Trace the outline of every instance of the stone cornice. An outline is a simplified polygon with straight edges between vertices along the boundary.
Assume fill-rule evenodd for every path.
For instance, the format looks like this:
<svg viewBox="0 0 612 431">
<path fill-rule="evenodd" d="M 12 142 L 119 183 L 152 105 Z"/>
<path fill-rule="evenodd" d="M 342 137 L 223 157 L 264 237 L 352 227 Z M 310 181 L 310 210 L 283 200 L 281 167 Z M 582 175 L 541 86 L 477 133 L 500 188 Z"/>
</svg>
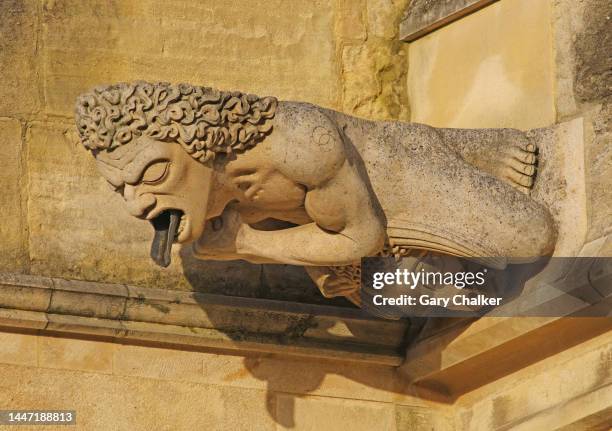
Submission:
<svg viewBox="0 0 612 431">
<path fill-rule="evenodd" d="M 284 354 L 367 363 L 388 366 L 398 366 L 402 361 L 405 335 L 409 325 L 406 321 L 384 321 L 366 316 L 359 310 L 335 307 L 167 290 L 15 274 L 0 274 L 0 326 L 58 333 L 107 337 L 120 340 L 191 347 Z"/>
<path fill-rule="evenodd" d="M 498 0 L 462 0 L 440 1 L 418 0 L 411 2 L 400 24 L 400 40 L 407 42 L 411 42 L 424 36 L 438 29 L 497 1 Z"/>
</svg>

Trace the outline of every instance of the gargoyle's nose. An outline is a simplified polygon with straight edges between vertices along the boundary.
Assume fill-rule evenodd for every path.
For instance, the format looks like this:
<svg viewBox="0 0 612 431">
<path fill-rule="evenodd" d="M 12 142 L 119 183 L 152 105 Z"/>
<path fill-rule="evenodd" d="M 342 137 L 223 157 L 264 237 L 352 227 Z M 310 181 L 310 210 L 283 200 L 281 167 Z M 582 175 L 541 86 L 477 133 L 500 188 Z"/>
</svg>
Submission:
<svg viewBox="0 0 612 431">
<path fill-rule="evenodd" d="M 156 199 L 154 195 L 149 193 L 144 194 L 139 196 L 135 196 L 134 187 L 126 184 L 124 188 L 124 192 L 123 195 L 126 202 L 127 208 L 130 214 L 136 217 L 141 218 L 145 216 L 148 209 L 152 208 L 156 203 Z"/>
</svg>

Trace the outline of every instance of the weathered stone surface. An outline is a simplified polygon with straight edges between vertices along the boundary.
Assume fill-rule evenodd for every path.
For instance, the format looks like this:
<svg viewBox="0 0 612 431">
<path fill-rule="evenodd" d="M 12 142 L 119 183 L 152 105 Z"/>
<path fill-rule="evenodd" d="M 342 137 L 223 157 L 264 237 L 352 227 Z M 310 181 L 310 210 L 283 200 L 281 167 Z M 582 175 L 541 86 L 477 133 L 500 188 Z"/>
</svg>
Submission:
<svg viewBox="0 0 612 431">
<path fill-rule="evenodd" d="M 117 341 L 129 340 L 186 346 L 273 353 L 284 355 L 346 360 L 357 363 L 393 366 L 402 362 L 400 352 L 408 325 L 406 321 L 381 322 L 353 309 L 260 299 L 244 298 L 132 286 L 30 276 L 13 276 L 0 274 L 0 326 L 23 329 L 43 329 L 57 333 L 84 336 L 109 337 Z"/>
<path fill-rule="evenodd" d="M 133 376 L 178 381 L 206 382 L 206 377 L 203 372 L 203 366 L 220 365 L 217 361 L 207 364 L 207 355 L 203 353 L 159 348 L 124 345 L 116 349 L 113 359 L 113 372 L 118 375 Z M 220 385 L 224 382 L 212 382 Z"/>
<path fill-rule="evenodd" d="M 351 2 L 340 2 L 337 10 L 338 44 L 338 53 L 341 70 L 342 92 L 342 110 L 347 113 L 374 119 L 394 119 L 409 120 L 410 113 L 406 87 L 407 61 L 407 45 L 397 41 L 396 37 L 399 19 L 406 4 L 405 0 L 396 1 L 384 0 L 363 0 L 358 4 Z"/>
<path fill-rule="evenodd" d="M 117 345 L 105 342 L 51 337 L 39 337 L 38 342 L 38 358 L 40 366 L 46 368 L 55 368 L 86 371 L 93 371 L 103 373 L 112 373 L 113 367 L 113 355 Z"/>
<path fill-rule="evenodd" d="M 598 395 L 599 389 L 609 389 L 612 382 L 612 348 L 610 331 L 593 339 L 570 348 L 560 353 L 498 380 L 494 384 L 479 389 L 462 398 L 456 406 L 459 412 L 457 429 L 484 430 L 515 428 L 520 430 L 541 429 L 585 429 L 571 425 L 578 418 L 593 414 L 593 409 L 609 408 L 609 401 L 588 399 L 588 394 Z M 586 402 L 579 402 L 584 397 Z"/>
<path fill-rule="evenodd" d="M 583 116 L 585 121 L 586 177 L 589 203 L 589 230 L 588 239 L 593 240 L 605 234 L 609 230 L 612 217 L 612 155 L 611 149 L 612 135 L 611 117 L 612 113 L 612 67 L 610 56 L 602 54 L 611 50 L 612 37 L 610 28 L 612 21 L 612 12 L 609 2 L 594 0 L 579 2 L 564 0 L 553 1 L 553 18 L 556 76 L 556 103 L 559 119 L 571 118 Z"/>
<path fill-rule="evenodd" d="M 410 42 L 438 29 L 443 26 L 462 18 L 475 11 L 492 3 L 498 0 L 413 0 L 409 4 L 402 19 L 400 26 L 400 38 L 405 41 Z"/>
<path fill-rule="evenodd" d="M 0 405 L 23 409 L 73 409 L 77 411 L 78 430 L 160 430 L 167 431 L 197 429 L 216 430 L 252 430 L 254 426 L 262 431 L 275 429 L 274 421 L 265 408 L 266 403 L 265 392 L 254 390 L 230 388 L 192 383 L 133 377 L 117 376 L 70 370 L 58 370 L 2 365 L 0 369 Z"/>
<path fill-rule="evenodd" d="M 367 37 L 366 16 L 365 18 L 366 6 L 366 0 L 339 0 L 337 3 L 337 35 L 341 40 L 348 41 L 364 41 Z"/>
<path fill-rule="evenodd" d="M 410 44 L 409 57 L 408 89 L 412 113 L 411 120 L 441 127 L 509 127 L 524 129 L 548 126 L 555 122 L 554 74 L 551 42 L 552 35 L 549 23 L 551 19 L 549 1 L 514 0 L 497 2 L 485 8 Z"/>
<path fill-rule="evenodd" d="M 177 272 L 157 275 L 147 256 L 147 247 L 138 247 L 148 235 L 148 226 L 135 222 L 118 211 L 122 201 L 115 196 L 98 198 L 103 190 L 108 190 L 108 186 L 95 175 L 95 168 L 85 154 L 74 150 L 74 142 L 69 135 L 70 126 L 35 122 L 30 129 L 27 137 L 29 150 L 29 217 L 32 272 L 41 274 L 81 279 L 134 282 L 178 284 Z M 68 170 L 64 169 L 68 163 L 72 167 Z M 129 265 L 124 264 L 129 258 Z"/>
<path fill-rule="evenodd" d="M 44 329 L 48 324 L 48 320 L 44 313 L 40 312 L 23 310 L 10 309 L 0 308 L 0 325 L 7 327 L 14 327 L 30 329 Z"/>
<path fill-rule="evenodd" d="M 384 119 L 408 118 L 405 82 L 407 63 L 400 65 L 390 37 L 394 32 L 388 1 L 245 2 L 133 1 L 0 0 L 0 115 L 28 121 L 43 105 L 49 115 L 28 134 L 35 155 L 30 158 L 30 175 L 22 170 L 27 166 L 20 139 L 16 147 L 5 146 L 2 136 L 21 136 L 29 125 L 9 119 L 0 119 L 0 179 L 3 185 L 0 266 L 10 270 L 27 270 L 27 222 L 33 223 L 36 273 L 147 284 L 163 288 L 189 289 L 246 296 L 281 297 L 284 291 L 282 280 L 288 280 L 287 299 L 310 300 L 300 286 L 304 273 L 283 266 L 277 273 L 257 265 L 197 263 L 180 252 L 168 278 L 158 277 L 147 261 L 149 231 L 121 215 L 121 200 L 108 202 L 103 183 L 89 177 L 91 165 L 81 157 L 70 159 L 72 140 L 62 140 L 76 94 L 98 83 L 144 78 L 196 82 L 313 102 L 352 113 Z M 18 408 L 77 407 L 81 429 L 275 429 L 275 415 L 289 423 L 300 418 L 297 428 L 310 425 L 309 400 L 297 404 L 297 415 L 292 415 L 292 396 L 318 394 L 313 409 L 327 419 L 321 430 L 335 423 L 335 403 L 321 397 L 346 398 L 338 404 L 341 420 L 351 411 L 351 398 L 410 404 L 406 409 L 394 409 L 398 428 L 427 422 L 412 405 L 423 401 L 408 397 L 390 368 L 364 367 L 320 361 L 316 364 L 265 357 L 256 358 L 123 346 L 114 353 L 117 377 L 81 371 L 44 369 L 48 366 L 87 368 L 86 353 L 97 349 L 65 347 L 72 359 L 63 357 L 60 348 L 43 356 L 52 360 L 36 370 L 37 342 L 31 335 L 0 336 L 0 361 L 17 365 L 0 367 L 0 404 Z M 489 429 L 514 426 L 521 429 L 577 428 L 571 423 L 561 423 L 581 414 L 610 416 L 608 384 L 610 347 L 598 349 L 599 356 L 586 352 L 590 343 L 582 343 L 572 358 L 561 353 L 555 363 L 544 360 L 472 394 L 479 400 L 472 410 L 473 396 L 453 409 L 465 412 L 464 421 L 451 429 Z M 559 58 L 567 53 L 555 47 L 558 79 L 554 86 L 558 122 L 584 115 L 587 138 L 591 237 L 600 236 L 612 220 L 609 145 L 610 104 L 606 104 L 606 53 L 609 39 L 607 4 L 602 0 L 554 1 L 550 4 L 572 3 L 572 9 L 563 13 L 571 22 L 583 20 L 587 28 L 553 28 L 561 44 L 578 55 L 579 66 L 572 61 L 561 71 Z M 478 108 L 465 125 L 532 127 L 539 114 L 549 112 L 541 92 L 527 85 L 522 92 L 507 91 L 505 76 L 495 66 L 476 73 L 471 65 L 496 54 L 497 36 L 474 25 L 478 36 L 451 47 L 466 57 L 436 62 L 435 70 L 416 68 L 425 82 L 446 67 L 445 79 L 425 89 L 436 98 L 432 115 L 448 106 Z M 510 14 L 507 19 L 528 36 L 504 33 L 518 44 L 509 50 L 530 60 L 517 68 L 526 75 L 548 70 L 548 49 L 533 29 L 546 30 L 549 21 L 540 8 L 521 2 L 538 19 L 524 21 Z M 41 329 L 49 322 L 38 312 L 0 308 L 0 326 L 15 324 Z M 19 292 L 2 287 L 4 304 L 40 308 L 47 304 L 48 292 L 14 300 Z M 356 417 L 373 429 L 381 427 L 365 414 L 387 418 L 387 410 L 358 403 Z M 33 217 L 28 218 L 13 191 L 26 189 L 31 180 Z M 463 66 L 479 80 L 456 101 L 450 82 L 463 87 Z M 449 56 L 445 49 L 433 46 L 409 64 L 414 67 L 428 55 Z M 83 321 L 54 317 L 51 328 L 68 328 Z M 69 158 L 46 163 L 45 146 Z M 111 227 L 87 229 L 81 220 L 94 220 L 97 227 L 112 217 Z M 277 404 L 288 409 L 277 415 L 275 390 L 286 397 Z M 483 47 L 484 55 L 472 57 L 468 47 Z M 456 38 L 470 31 L 458 21 Z M 92 311 L 114 315 L 113 307 L 100 307 Z M 457 119 L 443 112 L 442 127 Z M 479 84 L 497 97 L 477 94 Z M 108 358 L 104 356 L 99 372 L 108 372 Z M 62 307 L 79 305 L 60 296 Z M 522 344 L 516 350 L 523 356 L 531 354 Z M 79 245 L 78 241 L 92 234 L 94 239 Z M 229 417 L 227 413 L 238 409 L 242 415 Z M 542 89 L 550 83 L 542 72 Z M 80 245 L 92 250 L 80 255 Z M 557 344 L 558 333 L 547 338 Z M 86 200 L 95 204 L 80 210 Z M 45 181 L 48 171 L 58 174 Z M 421 105 L 415 91 L 412 102 Z"/>
<path fill-rule="evenodd" d="M 575 40 L 576 66 L 575 87 L 578 98 L 584 102 L 600 101 L 612 95 L 612 58 L 609 54 L 612 50 L 612 6 L 608 0 L 589 0 L 584 3 L 583 27 L 581 32 L 577 34 Z"/>
<path fill-rule="evenodd" d="M 23 366 L 38 366 L 37 343 L 37 337 L 33 335 L 14 333 L 0 332 L 0 363 L 5 364 L 13 364 Z"/>
<path fill-rule="evenodd" d="M 93 164 L 85 152 L 72 149 L 75 144 L 71 126 L 51 123 L 34 123 L 28 133 L 30 179 L 29 217 L 32 269 L 34 273 L 61 277 L 146 285 L 152 287 L 165 287 L 251 297 L 299 298 L 308 302 L 322 302 L 319 294 L 300 268 L 278 268 L 285 274 L 298 274 L 294 279 L 295 286 L 286 290 L 276 282 L 272 283 L 272 294 L 263 288 L 260 265 L 250 265 L 243 262 L 203 262 L 195 259 L 189 249 L 175 250 L 175 263 L 164 271 L 152 263 L 148 254 L 152 229 L 147 223 L 138 222 L 121 209 L 122 199 L 115 195 L 105 196 L 110 187 L 99 178 Z M 15 249 L 24 244 L 13 227 L 7 233 L 6 238 L 15 237 Z M 24 218 L 7 213 L 7 220 L 22 224 Z M 2 206 L 2 210 L 14 212 L 20 208 L 14 204 Z M 20 128 L 14 128 L 14 139 L 20 139 Z M 66 171 L 66 163 L 76 168 Z M 16 173 L 8 184 L 15 184 Z M 16 161 L 7 165 L 21 167 Z M 1 227 L 10 228 L 10 222 Z M 14 127 L 19 127 L 19 123 L 13 122 Z M 11 146 L 2 146 L 8 150 Z"/>
<path fill-rule="evenodd" d="M 398 44 L 367 43 L 359 45 L 349 45 L 345 47 L 342 54 L 343 76 L 343 111 L 367 118 L 408 120 L 410 113 L 406 90 L 407 63 L 406 46 Z"/>
<path fill-rule="evenodd" d="M 357 431 L 369 431 L 375 429 L 387 430 L 392 431 L 396 429 L 394 413 L 392 405 L 380 403 L 311 397 L 296 398 L 290 395 L 278 394 L 276 398 L 277 419 L 280 430 L 294 430 L 298 431 L 305 430 L 324 429 L 329 428 L 331 424 L 336 424 L 341 427 Z"/>
<path fill-rule="evenodd" d="M 378 37 L 389 40 L 397 38 L 399 21 L 409 0 L 368 0 L 367 5 L 367 13 L 368 31 L 370 36 Z"/>
<path fill-rule="evenodd" d="M 590 118 L 592 122 L 592 141 L 587 143 L 587 178 L 589 189 L 589 197 L 590 205 L 589 218 L 590 226 L 588 239 L 592 240 L 612 230 L 612 96 L 600 101 L 600 105 L 596 107 Z"/>
<path fill-rule="evenodd" d="M 40 55 L 38 42 L 39 28 L 39 2 L 35 0 L 7 0 L 0 2 L 0 75 L 2 79 L 0 86 L 0 116 L 27 117 L 39 110 L 40 106 L 39 90 L 40 68 Z"/>
<path fill-rule="evenodd" d="M 427 431 L 448 430 L 453 429 L 453 417 L 449 415 L 445 415 L 443 411 L 433 411 L 429 409 L 412 406 L 397 406 L 395 410 L 395 416 L 397 431 L 409 431 L 418 430 Z"/>
<path fill-rule="evenodd" d="M 77 0 L 46 1 L 43 12 L 46 79 L 46 111 L 71 117 L 76 95 L 97 84 L 138 79 L 196 82 L 223 88 L 242 88 L 263 94 L 277 94 L 289 99 L 304 99 L 332 107 L 338 98 L 339 83 L 334 60 L 334 29 L 333 10 L 329 1 L 292 1 L 290 6 L 283 1 L 223 2 L 209 0 L 205 2 L 166 1 L 132 2 L 98 0 L 85 3 Z M 74 34 L 80 35 L 77 43 Z"/>
<path fill-rule="evenodd" d="M 26 237 L 27 227 L 24 206 L 25 200 L 24 185 L 26 181 L 22 149 L 22 126 L 19 121 L 0 118 L 0 183 L 3 187 L 0 199 L 0 239 L 0 269 L 7 271 L 21 271 L 27 267 L 27 250 Z M 6 100 L 0 93 L 0 103 Z"/>
</svg>

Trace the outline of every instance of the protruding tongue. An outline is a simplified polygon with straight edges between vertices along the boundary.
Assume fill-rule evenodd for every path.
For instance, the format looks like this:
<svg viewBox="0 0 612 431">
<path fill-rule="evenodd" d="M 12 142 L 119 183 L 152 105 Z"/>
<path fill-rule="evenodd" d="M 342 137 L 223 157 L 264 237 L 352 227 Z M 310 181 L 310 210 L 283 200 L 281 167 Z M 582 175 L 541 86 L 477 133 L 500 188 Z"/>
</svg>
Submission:
<svg viewBox="0 0 612 431">
<path fill-rule="evenodd" d="M 181 211 L 177 210 L 168 210 L 163 212 L 151 221 L 155 231 L 154 237 L 151 248 L 150 256 L 160 267 L 167 267 L 171 262 L 171 249 L 179 224 L 181 215 Z"/>
</svg>

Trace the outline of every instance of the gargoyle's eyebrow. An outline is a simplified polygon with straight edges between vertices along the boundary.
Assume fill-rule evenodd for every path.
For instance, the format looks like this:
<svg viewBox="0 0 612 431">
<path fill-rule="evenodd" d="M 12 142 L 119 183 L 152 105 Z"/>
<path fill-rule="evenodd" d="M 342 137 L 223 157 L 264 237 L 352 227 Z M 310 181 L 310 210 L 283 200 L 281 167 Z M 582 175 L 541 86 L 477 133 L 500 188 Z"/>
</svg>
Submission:
<svg viewBox="0 0 612 431">
<path fill-rule="evenodd" d="M 146 143 L 136 141 L 126 145 L 115 148 L 112 152 L 104 152 L 99 158 L 103 158 L 104 163 L 118 169 L 124 169 L 141 151 L 141 147 Z"/>
</svg>

